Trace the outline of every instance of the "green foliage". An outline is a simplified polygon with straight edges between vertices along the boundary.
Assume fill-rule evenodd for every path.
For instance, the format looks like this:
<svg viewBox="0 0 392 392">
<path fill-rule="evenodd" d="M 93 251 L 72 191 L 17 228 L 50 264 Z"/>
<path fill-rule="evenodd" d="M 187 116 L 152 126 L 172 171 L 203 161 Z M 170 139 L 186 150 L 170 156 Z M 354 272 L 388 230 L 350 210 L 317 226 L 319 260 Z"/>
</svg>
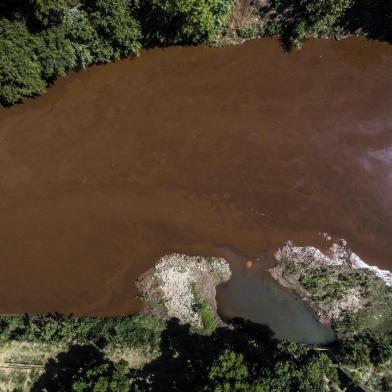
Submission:
<svg viewBox="0 0 392 392">
<path fill-rule="evenodd" d="M 340 31 L 338 22 L 342 21 L 347 11 L 352 5 L 354 0 L 324 0 L 320 1 L 308 0 L 272 0 L 268 6 L 262 7 L 260 12 L 263 14 L 269 13 L 270 15 L 266 29 L 267 32 L 280 32 L 287 45 L 299 47 L 303 39 L 308 36 L 327 36 L 336 35 Z"/>
<path fill-rule="evenodd" d="M 350 365 L 359 366 L 366 366 L 370 364 L 377 366 L 392 360 L 392 336 L 388 335 L 376 334 L 369 332 L 365 333 L 361 333 L 340 341 L 338 345 L 338 353 L 344 362 Z"/>
<path fill-rule="evenodd" d="M 0 19 L 0 103 L 7 105 L 22 101 L 26 97 L 42 94 L 48 84 L 71 69 L 83 68 L 93 63 L 104 63 L 130 55 L 137 54 L 140 49 L 141 32 L 138 21 L 133 17 L 133 10 L 130 0 L 90 0 L 80 4 L 75 0 L 33 0 L 28 3 L 7 4 L 7 11 L 10 19 Z"/>
<path fill-rule="evenodd" d="M 66 38 L 64 29 L 61 27 L 54 26 L 37 35 L 38 43 L 36 51 L 38 61 L 41 65 L 41 77 L 46 81 L 50 81 L 56 78 L 56 77 L 64 75 L 67 71 L 76 67 L 77 63 L 76 53 L 70 40 Z"/>
<path fill-rule="evenodd" d="M 116 364 L 110 362 L 86 368 L 79 369 L 78 373 L 73 377 L 72 388 L 73 392 L 125 392 L 129 391 L 129 370 L 126 362 L 122 361 Z"/>
<path fill-rule="evenodd" d="M 351 286 L 343 282 L 339 282 L 334 280 L 334 275 L 329 272 L 328 270 L 320 268 L 315 268 L 313 269 L 308 269 L 305 273 L 301 275 L 299 281 L 302 286 L 312 294 L 312 299 L 318 301 L 322 300 L 325 301 L 333 301 L 342 299 L 343 296 L 347 290 Z"/>
<path fill-rule="evenodd" d="M 46 83 L 42 80 L 41 73 L 41 66 L 36 55 L 35 50 L 37 43 L 37 37 L 31 35 L 23 21 L 16 21 L 12 22 L 6 19 L 0 19 L 0 102 L 4 105 L 10 105 L 23 99 L 30 96 L 41 94 L 45 91 Z"/>
<path fill-rule="evenodd" d="M 278 345 L 278 350 L 277 360 L 274 365 L 273 371 L 260 382 L 265 391 L 292 391 L 311 392 L 316 390 L 321 391 L 328 391 L 332 390 L 339 385 L 339 381 L 336 369 L 329 358 L 323 353 L 319 354 L 303 346 L 298 345 L 292 342 L 284 342 Z"/>
<path fill-rule="evenodd" d="M 200 293 L 195 283 L 191 284 L 191 291 L 194 301 L 194 305 L 196 310 L 200 316 L 205 333 L 209 334 L 213 332 L 217 328 L 218 324 L 215 316 L 213 311 L 210 309 L 209 305 L 205 302 Z"/>
<path fill-rule="evenodd" d="M 359 283 L 359 285 L 362 289 L 367 301 L 367 305 L 356 312 L 350 312 L 344 315 L 342 319 L 335 322 L 333 328 L 339 333 L 343 335 L 352 335 L 369 331 L 375 334 L 385 335 L 387 336 L 392 334 L 392 309 L 391 305 L 392 301 L 392 289 L 379 280 L 365 275 L 366 283 Z"/>
<path fill-rule="evenodd" d="M 143 33 L 145 42 L 149 45 L 154 44 L 168 45 L 171 44 L 191 44 L 205 42 L 212 42 L 218 33 L 225 24 L 230 11 L 234 2 L 233 0 L 139 0 L 140 9 L 139 12 L 139 18 L 143 25 Z"/>
<path fill-rule="evenodd" d="M 369 295 L 372 284 L 376 284 L 374 276 L 368 274 L 364 271 L 346 270 L 340 272 L 326 268 L 309 268 L 300 276 L 299 281 L 302 286 L 312 294 L 312 299 L 318 301 L 332 302 L 337 300 L 341 300 L 348 291 L 353 288 L 359 289 L 363 296 Z"/>
<path fill-rule="evenodd" d="M 272 338 L 268 328 L 245 321 L 235 320 L 231 329 L 218 328 L 210 335 L 191 334 L 188 327 L 179 325 L 172 319 L 162 337 L 161 357 L 135 374 L 134 384 L 141 390 L 174 390 L 203 392 L 210 391 L 220 392 L 245 391 L 253 392 L 330 391 L 339 385 L 336 370 L 331 361 L 326 355 L 305 346 L 290 342 L 280 342 Z"/>
<path fill-rule="evenodd" d="M 325 354 L 321 354 L 293 342 L 281 342 L 275 348 L 269 359 L 269 366 L 260 368 L 254 363 L 245 361 L 243 355 L 226 349 L 212 365 L 209 371 L 210 384 L 206 390 L 213 390 L 217 392 L 242 391 L 267 392 L 283 392 L 296 391 L 300 392 L 327 391 L 333 390 L 339 383 L 337 372 L 331 361 Z"/>
<path fill-rule="evenodd" d="M 59 24 L 61 21 L 62 14 L 67 4 L 67 0 L 31 0 L 30 3 L 33 11 L 33 15 L 36 21 L 43 26 L 48 26 L 54 24 Z"/>
<path fill-rule="evenodd" d="M 48 84 L 71 69 L 84 68 L 95 63 L 104 63 L 137 54 L 143 46 L 182 44 L 213 43 L 224 36 L 235 0 L 8 0 L 2 0 L 0 6 L 0 104 L 11 105 L 31 96 L 42 94 Z M 244 38 L 263 35 L 280 35 L 288 47 L 299 46 L 306 36 L 318 36 L 339 37 L 345 34 L 359 33 L 392 41 L 392 2 L 388 0 L 272 0 L 268 2 L 250 2 L 260 17 L 236 29 L 236 36 Z"/>
<path fill-rule="evenodd" d="M 64 13 L 63 22 L 63 27 L 66 37 L 70 42 L 73 48 L 76 58 L 76 67 L 80 68 L 84 68 L 97 61 L 96 56 L 97 48 L 99 45 L 99 37 L 88 16 L 87 12 L 78 8 L 71 9 L 66 9 Z M 106 57 L 110 57 L 110 55 Z"/>
<path fill-rule="evenodd" d="M 253 22 L 253 23 L 247 25 L 243 27 L 239 28 L 236 29 L 236 33 L 239 38 L 248 39 L 249 39 L 260 36 L 262 34 L 263 30 L 261 27 L 260 23 Z"/>
<path fill-rule="evenodd" d="M 89 0 L 85 9 L 86 10 L 92 25 L 98 34 L 99 40 L 92 48 L 96 62 L 103 63 L 133 54 L 137 54 L 140 49 L 140 42 L 141 34 L 139 24 L 132 16 L 132 8 L 129 0 Z"/>
<path fill-rule="evenodd" d="M 249 374 L 247 367 L 244 361 L 244 356 L 229 350 L 227 350 L 219 356 L 209 370 L 208 378 L 209 378 L 211 384 L 208 389 L 217 392 L 246 391 L 249 391 L 250 386 L 247 382 Z"/>
<path fill-rule="evenodd" d="M 149 346 L 153 349 L 158 349 L 160 341 L 160 335 L 164 327 L 164 323 L 152 317 L 140 315 L 128 316 L 113 318 L 100 318 L 88 317 L 78 318 L 58 316 L 26 316 L 0 317 L 0 343 L 13 340 L 22 341 L 51 343 L 56 342 L 60 342 L 69 343 L 73 342 L 84 343 L 96 342 L 107 343 L 129 347 L 138 347 Z"/>
<path fill-rule="evenodd" d="M 26 316 L 22 317 L 0 317 L 0 336 L 2 342 L 13 340 L 36 342 L 68 343 L 68 350 L 58 353 L 56 357 L 48 360 L 44 371 L 34 383 L 33 390 L 71 390 L 77 392 L 87 391 L 104 392 L 114 391 L 177 390 L 201 392 L 212 391 L 218 392 L 247 391 L 253 392 L 328 391 L 339 385 L 335 369 L 327 356 L 303 345 L 292 342 L 280 342 L 272 338 L 270 331 L 265 327 L 248 322 L 238 320 L 229 328 L 218 328 L 210 335 L 200 334 L 190 331 L 189 326 L 179 325 L 178 320 L 170 320 L 165 327 L 160 323 L 158 329 L 156 320 L 142 316 L 104 319 L 100 318 L 76 318 Z M 122 362 L 116 364 L 108 360 L 99 348 L 109 343 L 119 348 L 128 347 L 154 346 L 154 340 L 158 334 L 160 356 L 142 369 L 129 371 L 127 364 Z"/>
</svg>

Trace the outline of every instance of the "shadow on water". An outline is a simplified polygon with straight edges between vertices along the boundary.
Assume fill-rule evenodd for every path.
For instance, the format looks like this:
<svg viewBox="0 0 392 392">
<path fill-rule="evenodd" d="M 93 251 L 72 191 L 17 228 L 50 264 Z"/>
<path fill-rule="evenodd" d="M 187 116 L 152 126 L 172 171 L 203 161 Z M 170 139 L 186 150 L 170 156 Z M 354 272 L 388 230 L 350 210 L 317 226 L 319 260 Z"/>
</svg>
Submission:
<svg viewBox="0 0 392 392">
<path fill-rule="evenodd" d="M 217 294 L 218 312 L 225 321 L 236 317 L 241 317 L 257 323 L 268 325 L 275 334 L 277 338 L 293 340 L 300 343 L 313 344 L 327 344 L 335 341 L 335 335 L 331 329 L 319 323 L 310 310 L 306 307 L 304 303 L 291 292 L 281 287 L 273 280 L 265 269 L 262 258 L 252 261 L 238 255 L 228 247 L 217 247 L 218 253 L 230 262 L 233 275 L 228 282 L 217 287 Z"/>
</svg>

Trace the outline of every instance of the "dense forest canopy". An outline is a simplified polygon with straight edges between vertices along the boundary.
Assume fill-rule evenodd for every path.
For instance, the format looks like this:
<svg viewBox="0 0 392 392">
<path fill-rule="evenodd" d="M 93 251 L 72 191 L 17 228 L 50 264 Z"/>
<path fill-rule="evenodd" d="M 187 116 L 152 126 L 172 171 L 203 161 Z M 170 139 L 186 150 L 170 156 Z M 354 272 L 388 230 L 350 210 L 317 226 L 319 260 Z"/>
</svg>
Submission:
<svg viewBox="0 0 392 392">
<path fill-rule="evenodd" d="M 71 0 L 41 0 L 21 1 L 7 0 L 0 5 L 0 100 L 5 105 L 13 104 L 33 95 L 43 94 L 46 85 L 70 69 L 83 68 L 95 63 L 105 63 L 138 53 L 142 46 L 198 43 L 203 42 L 210 42 L 221 27 L 231 8 L 232 0 L 88 0 L 81 1 Z"/>
<path fill-rule="evenodd" d="M 159 45 L 214 43 L 227 34 L 228 22 L 235 9 L 235 0 L 1 0 L 0 5 L 0 104 L 11 105 L 28 97 L 42 94 L 50 83 L 69 70 L 84 68 L 92 64 L 106 63 L 124 57 L 137 54 L 141 48 Z M 253 26 L 247 33 L 248 37 L 279 35 L 288 46 L 299 46 L 302 40 L 308 35 L 341 37 L 347 34 L 365 34 L 371 37 L 392 41 L 392 2 L 387 0 L 271 0 L 267 2 L 256 0 L 247 0 L 259 18 L 259 26 Z"/>
<path fill-rule="evenodd" d="M 218 328 L 206 335 L 192 330 L 189 325 L 180 325 L 177 319 L 162 321 L 149 316 L 136 315 L 117 318 L 74 318 L 57 315 L 51 316 L 25 316 L 15 317 L 0 317 L 0 347 L 11 342 L 35 343 L 37 349 L 52 344 L 68 344 L 67 348 L 46 363 L 44 372 L 33 380 L 32 391 L 86 391 L 106 392 L 135 391 L 255 392 L 291 392 L 335 391 L 340 385 L 337 368 L 325 353 L 297 343 L 277 340 L 267 327 L 238 319 L 234 320 L 230 328 Z M 130 369 L 125 360 L 113 361 L 105 357 L 105 348 L 112 346 L 138 349 L 146 347 L 156 352 L 155 358 L 141 369 Z"/>
</svg>

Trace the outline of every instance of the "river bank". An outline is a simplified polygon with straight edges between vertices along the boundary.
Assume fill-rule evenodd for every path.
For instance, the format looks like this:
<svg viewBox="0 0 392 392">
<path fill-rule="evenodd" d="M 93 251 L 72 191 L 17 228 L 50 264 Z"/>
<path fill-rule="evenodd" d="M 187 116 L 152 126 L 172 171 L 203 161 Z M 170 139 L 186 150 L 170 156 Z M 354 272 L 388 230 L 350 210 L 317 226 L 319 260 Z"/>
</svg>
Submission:
<svg viewBox="0 0 392 392">
<path fill-rule="evenodd" d="M 246 366 L 252 365 L 241 379 L 246 391 L 269 386 L 273 389 L 275 384 L 283 382 L 274 366 L 296 366 L 296 373 L 288 372 L 285 383 L 291 389 L 310 381 L 329 390 L 340 390 L 336 370 L 326 355 L 306 346 L 274 339 L 268 327 L 239 320 L 226 324 L 221 322 L 216 311 L 215 286 L 229 279 L 231 274 L 228 263 L 224 259 L 193 257 L 176 254 L 163 257 L 137 282 L 142 298 L 146 303 L 145 315 L 136 315 L 119 318 L 77 318 L 58 315 L 11 317 L 0 317 L 0 388 L 7 390 L 29 391 L 60 390 L 65 385 L 74 385 L 76 368 L 80 372 L 92 369 L 99 364 L 124 368 L 124 392 L 132 388 L 141 388 L 146 391 L 169 390 L 180 382 L 187 382 L 187 390 L 199 391 L 197 384 L 231 382 L 237 385 L 236 379 L 227 381 L 211 379 L 211 370 L 222 355 L 235 355 L 235 367 L 246 359 Z M 157 368 L 164 379 L 155 382 Z M 220 377 L 226 378 L 226 370 Z M 176 367 L 182 369 L 173 372 Z M 298 377 L 298 368 L 302 373 Z"/>
<path fill-rule="evenodd" d="M 177 318 L 181 324 L 188 324 L 200 332 L 211 333 L 219 326 L 225 326 L 217 314 L 216 293 L 216 286 L 231 279 L 231 272 L 228 263 L 223 259 L 212 258 L 192 257 L 181 254 L 173 254 L 162 257 L 152 269 L 144 274 L 136 283 L 140 294 L 140 298 L 146 305 L 145 313 L 163 319 Z"/>
<path fill-rule="evenodd" d="M 139 2 L 120 0 L 114 4 L 105 0 L 98 3 L 92 3 L 85 0 L 66 0 L 61 3 L 50 3 L 46 7 L 33 3 L 6 3 L 0 6 L 0 13 L 3 17 L 0 21 L 0 53 L 3 61 L 0 70 L 0 105 L 9 106 L 44 93 L 54 80 L 72 70 L 82 70 L 94 64 L 103 64 L 131 56 L 137 56 L 142 48 L 205 44 L 218 46 L 239 43 L 251 38 L 262 37 L 279 38 L 286 49 L 299 48 L 306 38 L 341 38 L 350 35 L 370 37 L 391 42 L 392 33 L 389 21 L 392 13 L 392 9 L 386 1 L 382 1 L 375 6 L 359 0 L 334 0 L 318 3 L 308 0 L 302 2 L 267 0 L 212 0 L 206 4 L 191 0 L 183 2 L 174 1 L 167 4 L 157 0 L 146 0 Z"/>
<path fill-rule="evenodd" d="M 392 48 L 386 44 L 351 38 L 342 41 L 312 40 L 300 51 L 285 54 L 278 41 L 269 39 L 249 41 L 242 45 L 219 48 L 171 48 L 149 50 L 135 60 L 125 60 L 73 74 L 60 80 L 46 95 L 9 109 L 0 108 L 0 190 L 0 210 L 2 218 L 0 229 L 0 312 L 11 314 L 60 312 L 65 314 L 111 316 L 141 311 L 141 303 L 135 299 L 138 290 L 132 283 L 163 255 L 173 253 L 219 257 L 214 244 L 228 244 L 247 259 L 254 260 L 261 252 L 268 258 L 290 238 L 296 243 L 322 248 L 325 244 L 317 232 L 326 231 L 346 238 L 359 256 L 382 269 L 390 270 L 392 228 L 389 147 L 392 143 L 390 127 Z"/>
<path fill-rule="evenodd" d="M 277 368 L 268 368 L 273 364 L 278 365 L 282 355 L 287 366 L 306 366 L 310 366 L 298 380 L 289 372 L 285 382 L 297 386 L 309 377 L 315 382 L 315 374 L 319 374 L 317 383 L 328 391 L 340 391 L 343 386 L 339 383 L 335 368 L 327 357 L 314 346 L 298 345 L 294 342 L 275 340 L 269 327 L 238 320 L 222 323 L 217 313 L 215 297 L 215 286 L 230 279 L 231 274 L 229 265 L 224 259 L 192 257 L 181 254 L 172 254 L 159 259 L 154 268 L 146 272 L 137 282 L 142 300 L 146 303 L 145 314 L 116 318 L 77 318 L 58 315 L 46 316 L 0 317 L 0 385 L 6 390 L 41 391 L 44 386 L 61 384 L 65 374 L 72 374 L 74 361 L 79 361 L 87 354 L 86 362 L 77 365 L 88 368 L 97 363 L 126 366 L 128 383 L 134 386 L 144 385 L 145 390 L 155 391 L 158 386 L 163 390 L 185 376 L 194 389 L 195 380 L 189 381 L 189 371 L 194 373 L 198 363 L 208 362 L 216 346 L 220 353 L 223 347 L 231 346 L 235 353 L 251 351 L 246 354 L 261 361 L 255 364 L 257 371 L 248 380 L 250 390 L 257 385 L 274 385 L 276 376 L 281 384 L 281 374 Z M 313 247 L 299 247 L 289 244 L 277 251 L 278 265 L 271 270 L 272 275 L 283 285 L 291 289 L 315 309 L 319 320 L 331 324 L 338 336 L 338 341 L 330 346 L 336 365 L 368 391 L 387 391 L 391 375 L 388 342 L 392 294 L 388 285 L 373 271 L 350 263 L 358 257 L 350 252 L 345 242 L 331 246 L 328 257 Z M 198 374 L 198 382 L 202 382 L 208 373 L 203 365 Z M 155 382 L 153 375 L 159 368 L 164 379 Z M 182 369 L 176 376 L 173 372 L 174 364 Z M 354 317 L 363 324 L 346 322 Z M 76 376 L 67 375 L 67 383 Z M 365 355 L 369 355 L 369 363 L 365 363 Z M 255 358 L 254 349 L 261 351 Z M 361 336 L 372 340 L 360 341 Z M 162 364 L 166 364 L 166 370 L 161 369 Z M 189 360 L 195 368 L 189 368 Z M 207 318 L 212 323 L 204 323 Z"/>
<path fill-rule="evenodd" d="M 315 313 L 321 322 L 332 327 L 338 337 L 337 354 L 345 369 L 355 379 L 370 390 L 389 390 L 392 376 L 390 368 L 392 361 L 392 313 L 391 309 L 392 301 L 391 273 L 366 264 L 349 248 L 345 240 L 340 240 L 323 253 L 314 247 L 300 247 L 290 243 L 279 250 L 276 254 L 278 265 L 270 270 L 272 276 L 282 285 L 290 289 L 304 301 Z"/>
</svg>

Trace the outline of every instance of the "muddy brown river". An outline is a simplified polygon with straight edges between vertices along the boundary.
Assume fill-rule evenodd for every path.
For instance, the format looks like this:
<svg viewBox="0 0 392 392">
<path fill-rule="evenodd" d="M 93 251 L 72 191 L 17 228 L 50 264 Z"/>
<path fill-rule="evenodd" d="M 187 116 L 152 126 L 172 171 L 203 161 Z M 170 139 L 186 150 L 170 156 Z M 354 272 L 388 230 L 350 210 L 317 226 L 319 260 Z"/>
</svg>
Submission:
<svg viewBox="0 0 392 392">
<path fill-rule="evenodd" d="M 8 109 L 0 109 L 0 313 L 12 313 L 57 311 L 78 314 L 113 315 L 139 310 L 134 280 L 164 254 L 175 251 L 203 255 L 218 255 L 217 245 L 229 246 L 247 259 L 259 258 L 261 265 L 271 265 L 273 252 L 288 240 L 307 245 L 323 245 L 319 232 L 345 237 L 358 255 L 368 263 L 392 270 L 392 45 L 351 38 L 339 42 L 323 40 L 307 42 L 302 51 L 285 53 L 276 40 L 255 40 L 236 47 L 214 48 L 203 47 L 156 49 L 143 53 L 139 58 L 96 67 L 62 78 L 43 96 Z"/>
</svg>

